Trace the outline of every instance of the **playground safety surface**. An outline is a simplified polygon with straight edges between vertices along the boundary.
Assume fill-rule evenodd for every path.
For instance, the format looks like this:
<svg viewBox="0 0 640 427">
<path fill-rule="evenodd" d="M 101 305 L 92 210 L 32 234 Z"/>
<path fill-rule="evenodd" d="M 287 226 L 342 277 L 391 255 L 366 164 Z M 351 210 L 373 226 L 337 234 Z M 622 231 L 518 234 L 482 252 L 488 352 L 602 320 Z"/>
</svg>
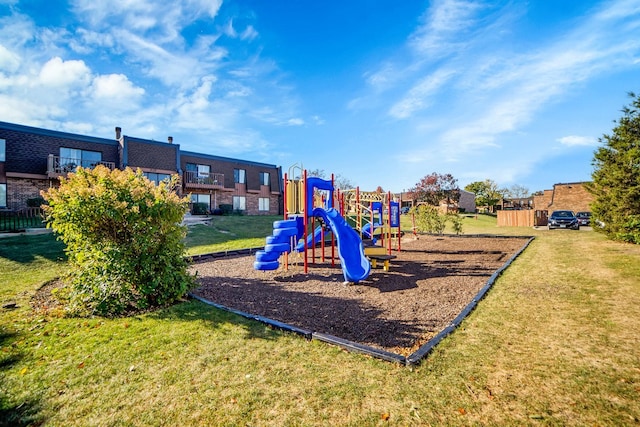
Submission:
<svg viewBox="0 0 640 427">
<path fill-rule="evenodd" d="M 356 284 L 345 284 L 336 250 L 335 266 L 331 267 L 330 249 L 325 249 L 326 259 L 322 263 L 320 259 L 320 249 L 316 249 L 316 263 L 309 266 L 308 273 L 304 273 L 301 257 L 291 257 L 296 264 L 276 271 L 257 271 L 253 269 L 254 256 L 234 256 L 198 262 L 191 267 L 193 272 L 197 271 L 200 287 L 191 292 L 194 296 L 238 312 L 249 314 L 305 330 L 366 346 L 403 357 L 409 357 L 460 318 L 460 314 L 473 308 L 473 303 L 490 285 L 490 281 L 496 277 L 495 273 L 525 247 L 530 239 L 523 237 L 453 236 L 410 236 L 402 240 L 402 251 L 393 253 L 398 257 L 391 260 L 389 272 L 374 268 L 366 280 Z"/>
</svg>

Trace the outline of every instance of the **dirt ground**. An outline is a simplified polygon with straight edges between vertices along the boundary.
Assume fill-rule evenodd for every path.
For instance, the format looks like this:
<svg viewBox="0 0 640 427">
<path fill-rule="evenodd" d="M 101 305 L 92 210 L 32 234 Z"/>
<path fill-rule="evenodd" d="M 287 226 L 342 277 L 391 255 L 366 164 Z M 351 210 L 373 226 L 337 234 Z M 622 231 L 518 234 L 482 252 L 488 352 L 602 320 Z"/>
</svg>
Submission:
<svg viewBox="0 0 640 427">
<path fill-rule="evenodd" d="M 401 251 L 395 252 L 388 273 L 381 268 L 373 269 L 368 279 L 357 284 L 345 284 L 337 253 L 334 268 L 329 258 L 322 263 L 319 249 L 316 253 L 316 261 L 305 275 L 301 257 L 291 257 L 294 265 L 274 271 L 257 271 L 253 269 L 254 256 L 238 256 L 205 261 L 194 264 L 191 268 L 197 275 L 200 287 L 193 291 L 195 295 L 224 306 L 251 314 L 262 316 L 315 332 L 320 332 L 401 355 L 408 356 L 443 329 L 469 304 L 493 273 L 512 257 L 527 242 L 526 238 L 492 237 L 419 236 L 403 239 Z"/>
</svg>

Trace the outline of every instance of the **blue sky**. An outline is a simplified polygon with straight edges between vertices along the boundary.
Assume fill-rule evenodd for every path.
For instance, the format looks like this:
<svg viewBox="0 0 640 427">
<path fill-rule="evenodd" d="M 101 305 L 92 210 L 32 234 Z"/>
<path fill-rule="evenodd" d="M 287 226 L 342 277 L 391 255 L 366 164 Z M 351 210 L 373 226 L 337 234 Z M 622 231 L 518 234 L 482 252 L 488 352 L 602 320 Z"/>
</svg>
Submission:
<svg viewBox="0 0 640 427">
<path fill-rule="evenodd" d="M 629 103 L 628 91 L 640 92 L 640 0 L 598 1 L 577 0 L 407 1 L 186 0 L 173 2 L 142 0 L 0 0 L 0 120 L 4 121 L 107 138 L 113 138 L 116 125 L 127 135 L 165 142 L 170 134 L 182 149 L 281 165 L 285 171 L 294 164 L 341 175 L 363 189 L 407 190 L 429 173 L 451 173 L 461 186 L 490 178 L 502 187 L 521 185 L 532 191 L 552 188 L 553 184 L 590 180 L 592 155 L 602 134 L 610 134 L 623 106 Z"/>
</svg>

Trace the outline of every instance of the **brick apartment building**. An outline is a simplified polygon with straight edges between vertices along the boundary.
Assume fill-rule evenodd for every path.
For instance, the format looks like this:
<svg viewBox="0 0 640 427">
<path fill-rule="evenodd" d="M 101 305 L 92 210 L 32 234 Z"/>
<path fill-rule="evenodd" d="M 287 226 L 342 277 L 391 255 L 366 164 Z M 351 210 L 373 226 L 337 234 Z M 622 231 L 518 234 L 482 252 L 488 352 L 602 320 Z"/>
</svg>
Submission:
<svg viewBox="0 0 640 427">
<path fill-rule="evenodd" d="M 548 221 L 548 217 L 554 210 L 570 210 L 576 212 L 583 212 L 590 211 L 590 204 L 594 201 L 594 196 L 585 189 L 584 182 L 574 182 L 572 183 L 559 183 L 554 185 L 553 189 L 545 190 L 540 194 L 532 197 L 530 203 L 528 202 L 524 210 L 498 210 L 498 226 L 546 226 Z"/>
<path fill-rule="evenodd" d="M 180 176 L 182 184 L 181 194 L 190 194 L 192 203 L 205 203 L 211 211 L 225 204 L 252 215 L 281 213 L 282 197 L 282 169 L 275 165 L 180 150 L 180 144 L 173 144 L 173 138 L 169 137 L 167 142 L 160 142 L 123 135 L 119 127 L 115 127 L 115 139 L 109 139 L 80 135 L 0 122 L 0 209 L 17 210 L 27 207 L 27 200 L 39 197 L 41 191 L 58 184 L 58 178 L 74 170 L 77 166 L 92 167 L 101 164 L 109 168 L 123 168 L 141 169 L 149 179 L 157 183 L 176 173 Z"/>
<path fill-rule="evenodd" d="M 544 190 L 542 194 L 533 197 L 533 205 L 535 210 L 545 210 L 550 212 L 556 210 L 571 210 L 575 212 L 586 211 L 590 211 L 590 204 L 594 201 L 594 196 L 585 189 L 584 182 L 575 182 L 573 183 L 562 183 L 554 184 L 553 189 L 549 190 Z"/>
</svg>

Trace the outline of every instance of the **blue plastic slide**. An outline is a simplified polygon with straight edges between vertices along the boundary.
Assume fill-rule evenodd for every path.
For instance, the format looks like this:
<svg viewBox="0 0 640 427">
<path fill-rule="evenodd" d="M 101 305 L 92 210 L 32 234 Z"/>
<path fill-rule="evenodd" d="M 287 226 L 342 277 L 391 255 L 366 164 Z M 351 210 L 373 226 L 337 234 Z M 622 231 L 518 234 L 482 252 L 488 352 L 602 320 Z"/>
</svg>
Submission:
<svg viewBox="0 0 640 427">
<path fill-rule="evenodd" d="M 364 236 L 369 239 L 373 238 L 373 236 L 371 230 L 372 226 L 370 222 L 368 222 L 363 226 L 362 231 L 363 236 Z M 373 226 L 373 231 L 375 234 L 375 229 L 381 226 L 382 225 L 378 223 L 374 223 Z"/>
<path fill-rule="evenodd" d="M 323 208 L 314 208 L 312 215 L 315 217 L 321 217 L 324 221 L 330 227 L 336 238 L 339 258 L 340 258 L 344 276 L 346 281 L 356 283 L 366 279 L 370 273 L 371 267 L 369 260 L 365 257 L 362 241 L 357 233 L 345 220 L 336 209 L 330 208 L 326 210 Z"/>
<path fill-rule="evenodd" d="M 307 238 L 307 248 L 311 248 L 314 242 L 318 245 L 324 237 L 329 231 L 328 229 L 324 229 L 324 236 L 323 233 L 323 226 L 318 226 L 315 230 L 313 235 L 309 234 Z M 305 247 L 304 244 L 304 239 L 299 239 L 299 240 L 296 246 L 296 251 L 303 252 Z"/>
</svg>

